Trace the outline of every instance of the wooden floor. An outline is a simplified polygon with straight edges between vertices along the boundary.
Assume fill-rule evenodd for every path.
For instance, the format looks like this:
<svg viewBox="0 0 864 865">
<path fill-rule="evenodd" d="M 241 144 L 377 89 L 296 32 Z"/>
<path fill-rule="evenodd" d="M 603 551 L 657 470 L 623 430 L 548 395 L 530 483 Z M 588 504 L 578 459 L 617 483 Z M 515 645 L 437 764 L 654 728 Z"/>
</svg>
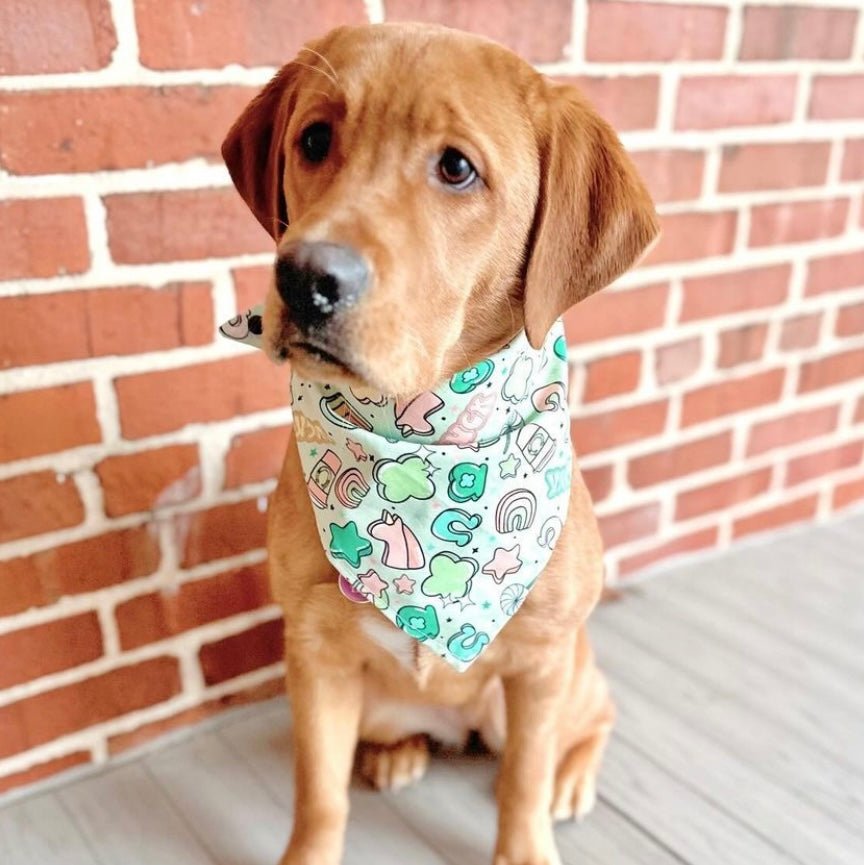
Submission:
<svg viewBox="0 0 864 865">
<path fill-rule="evenodd" d="M 565 825 L 556 830 L 563 861 L 569 865 L 863 865 L 864 851 L 864 517 L 860 516 L 677 569 L 656 579 L 597 612 L 592 629 L 602 664 L 611 676 L 620 710 L 620 723 L 601 778 L 601 800 L 594 814 L 581 825 Z M 291 810 L 289 719 L 282 700 L 237 711 L 138 759 L 6 806 L 0 812 L 0 864 L 16 865 L 275 865 L 286 840 Z M 390 797 L 355 788 L 345 863 L 353 865 L 489 865 L 496 817 L 491 792 L 495 767 L 490 759 L 438 759 L 421 785 Z"/>
</svg>

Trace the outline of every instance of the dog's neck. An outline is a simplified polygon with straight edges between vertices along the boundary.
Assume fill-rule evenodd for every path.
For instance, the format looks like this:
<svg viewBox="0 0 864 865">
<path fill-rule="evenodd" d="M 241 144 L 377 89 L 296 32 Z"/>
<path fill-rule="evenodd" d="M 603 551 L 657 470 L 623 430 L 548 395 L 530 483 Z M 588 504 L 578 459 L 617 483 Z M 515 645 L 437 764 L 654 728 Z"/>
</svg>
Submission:
<svg viewBox="0 0 864 865">
<path fill-rule="evenodd" d="M 373 604 L 397 626 L 460 670 L 471 664 L 518 609 L 550 558 L 566 516 L 571 467 L 567 389 L 566 346 L 559 321 L 539 349 L 533 349 L 523 331 L 495 353 L 456 373 L 435 388 L 406 399 L 394 399 L 333 383 L 307 380 L 294 373 L 291 383 L 295 437 L 321 544 L 338 573 L 339 586 L 348 601 Z M 259 346 L 254 315 L 246 314 L 223 327 L 223 334 Z"/>
</svg>

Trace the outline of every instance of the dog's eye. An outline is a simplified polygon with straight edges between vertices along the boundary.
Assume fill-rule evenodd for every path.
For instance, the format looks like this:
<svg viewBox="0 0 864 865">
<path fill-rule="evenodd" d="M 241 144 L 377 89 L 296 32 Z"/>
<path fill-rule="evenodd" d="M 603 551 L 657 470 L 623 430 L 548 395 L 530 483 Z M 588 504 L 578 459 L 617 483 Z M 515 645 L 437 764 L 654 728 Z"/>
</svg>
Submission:
<svg viewBox="0 0 864 865">
<path fill-rule="evenodd" d="M 299 145 L 304 157 L 309 162 L 315 164 L 322 162 L 329 155 L 332 137 L 332 127 L 326 122 L 316 122 L 305 128 L 301 134 Z"/>
<path fill-rule="evenodd" d="M 441 181 L 450 186 L 460 189 L 466 188 L 473 183 L 477 176 L 476 170 L 468 158 L 460 151 L 452 147 L 448 147 L 444 151 L 437 165 L 437 172 Z"/>
</svg>

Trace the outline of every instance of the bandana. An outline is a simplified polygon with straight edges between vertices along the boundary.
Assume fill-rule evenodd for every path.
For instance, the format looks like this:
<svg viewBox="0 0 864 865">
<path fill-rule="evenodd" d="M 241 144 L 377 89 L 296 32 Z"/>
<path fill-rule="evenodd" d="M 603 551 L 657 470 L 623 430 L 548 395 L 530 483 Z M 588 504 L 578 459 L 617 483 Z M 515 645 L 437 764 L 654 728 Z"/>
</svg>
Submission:
<svg viewBox="0 0 864 865">
<path fill-rule="evenodd" d="M 394 624 L 461 671 L 477 659 L 524 602 L 555 548 L 567 513 L 571 472 L 566 351 L 562 325 L 558 320 L 540 350 L 532 349 L 523 331 L 497 353 L 457 373 L 434 390 L 396 400 L 346 387 L 306 380 L 294 373 L 291 382 L 295 435 L 322 546 L 337 571 L 340 589 L 349 602 L 372 604 Z M 220 330 L 227 337 L 260 347 L 260 307 L 228 321 Z"/>
</svg>

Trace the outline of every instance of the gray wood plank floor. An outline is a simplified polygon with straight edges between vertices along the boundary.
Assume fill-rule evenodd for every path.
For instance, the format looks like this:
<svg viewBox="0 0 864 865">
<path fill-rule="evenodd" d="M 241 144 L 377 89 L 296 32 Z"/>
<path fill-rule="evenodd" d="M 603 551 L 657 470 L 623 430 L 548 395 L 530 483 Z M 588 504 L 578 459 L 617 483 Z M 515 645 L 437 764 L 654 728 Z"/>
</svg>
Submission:
<svg viewBox="0 0 864 865">
<path fill-rule="evenodd" d="M 672 569 L 598 610 L 590 625 L 601 663 L 610 676 L 621 713 L 603 773 L 599 806 L 586 822 L 557 828 L 564 865 L 862 865 L 864 854 L 864 514 L 824 527 L 799 532 Z M 0 864 L 5 865 L 275 865 L 287 839 L 292 807 L 290 720 L 283 700 L 234 711 L 108 769 L 0 805 Z M 494 760 L 483 758 L 437 758 L 421 784 L 396 795 L 381 795 L 354 788 L 345 865 L 488 865 L 495 832 Z"/>
</svg>

